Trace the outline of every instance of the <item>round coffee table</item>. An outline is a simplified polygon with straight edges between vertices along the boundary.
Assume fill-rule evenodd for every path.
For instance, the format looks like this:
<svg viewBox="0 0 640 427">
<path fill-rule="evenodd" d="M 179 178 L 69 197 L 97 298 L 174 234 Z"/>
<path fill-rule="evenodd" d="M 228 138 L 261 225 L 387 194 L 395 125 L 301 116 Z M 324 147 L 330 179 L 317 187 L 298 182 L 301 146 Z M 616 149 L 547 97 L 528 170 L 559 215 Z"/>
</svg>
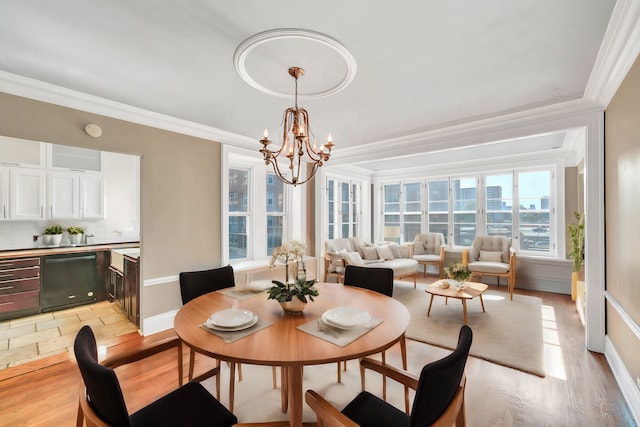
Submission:
<svg viewBox="0 0 640 427">
<path fill-rule="evenodd" d="M 463 308 L 463 312 L 464 324 L 468 324 L 467 309 L 467 300 L 470 300 L 476 297 L 479 297 L 483 312 L 485 312 L 484 301 L 483 303 L 482 294 L 489 288 L 486 284 L 475 282 L 465 282 L 465 289 L 459 290 L 452 286 L 445 288 L 440 286 L 442 283 L 447 281 L 447 279 L 442 280 L 439 280 L 426 287 L 425 291 L 431 295 L 429 306 L 427 312 L 427 317 L 429 317 L 434 297 L 439 296 L 447 298 L 453 298 L 461 300 Z"/>
</svg>

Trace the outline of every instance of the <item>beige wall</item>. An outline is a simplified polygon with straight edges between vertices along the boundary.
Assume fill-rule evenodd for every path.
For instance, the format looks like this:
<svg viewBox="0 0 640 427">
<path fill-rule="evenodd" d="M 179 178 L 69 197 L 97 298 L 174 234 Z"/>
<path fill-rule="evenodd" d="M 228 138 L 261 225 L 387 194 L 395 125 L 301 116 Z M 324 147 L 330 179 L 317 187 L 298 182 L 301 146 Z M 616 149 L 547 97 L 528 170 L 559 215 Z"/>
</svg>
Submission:
<svg viewBox="0 0 640 427">
<path fill-rule="evenodd" d="M 626 313 L 636 324 L 640 324 L 640 286 L 637 254 L 637 250 L 640 239 L 640 227 L 638 221 L 640 209 L 640 139 L 640 58 L 638 58 L 606 110 L 605 119 L 605 210 L 606 260 L 606 289 L 621 306 Z M 620 314 L 609 304 L 607 308 L 607 332 L 633 379 L 640 376 L 640 340 L 621 319 Z"/>
<path fill-rule="evenodd" d="M 220 143 L 213 142 L 62 107 L 0 93 L 0 134 L 8 136 L 138 155 L 141 155 L 141 253 L 142 277 L 146 280 L 177 275 L 180 271 L 221 265 L 220 173 Z M 144 288 L 142 316 L 147 317 L 181 307 L 178 283 L 174 282 Z M 83 130 L 86 123 L 96 123 L 102 127 L 103 133 L 100 138 L 91 138 Z"/>
</svg>

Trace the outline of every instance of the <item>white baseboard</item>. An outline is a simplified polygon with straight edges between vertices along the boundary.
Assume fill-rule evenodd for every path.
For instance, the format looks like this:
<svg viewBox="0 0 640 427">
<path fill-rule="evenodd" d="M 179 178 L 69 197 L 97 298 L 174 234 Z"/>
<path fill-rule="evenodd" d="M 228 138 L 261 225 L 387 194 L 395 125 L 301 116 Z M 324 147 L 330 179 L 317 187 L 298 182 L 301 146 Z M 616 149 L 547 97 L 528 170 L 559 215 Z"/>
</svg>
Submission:
<svg viewBox="0 0 640 427">
<path fill-rule="evenodd" d="M 167 312 L 157 315 L 142 319 L 142 328 L 141 328 L 143 336 L 149 335 L 169 329 L 174 328 L 174 318 L 178 310 L 172 310 Z"/>
<path fill-rule="evenodd" d="M 607 335 L 605 338 L 605 356 L 620 388 L 627 404 L 629 407 L 636 424 L 640 426 L 640 390 L 632 377 L 626 368 L 615 347 Z"/>
</svg>

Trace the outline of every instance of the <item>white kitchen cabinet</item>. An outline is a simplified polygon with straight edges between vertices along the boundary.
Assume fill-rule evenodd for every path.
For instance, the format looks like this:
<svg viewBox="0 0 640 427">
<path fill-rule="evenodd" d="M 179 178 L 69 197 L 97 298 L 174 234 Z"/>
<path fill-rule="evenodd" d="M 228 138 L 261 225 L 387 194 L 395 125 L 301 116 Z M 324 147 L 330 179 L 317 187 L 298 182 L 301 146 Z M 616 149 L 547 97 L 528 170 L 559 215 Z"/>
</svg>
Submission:
<svg viewBox="0 0 640 427">
<path fill-rule="evenodd" d="M 86 174 L 82 174 L 79 182 L 80 190 L 80 218 L 87 219 L 100 219 L 104 218 L 104 192 L 103 179 L 102 175 Z"/>
<path fill-rule="evenodd" d="M 45 172 L 41 170 L 24 168 L 9 168 L 9 206 L 10 218 L 16 220 L 39 220 L 45 218 L 44 206 L 45 198 Z"/>
<path fill-rule="evenodd" d="M 76 173 L 68 173 L 60 172 L 58 173 L 47 173 L 47 215 L 49 219 L 75 219 L 79 217 L 79 175 Z"/>
<path fill-rule="evenodd" d="M 0 135 L 0 164 L 11 166 L 18 166 L 40 168 L 44 168 L 45 162 L 45 148 L 46 144 L 43 142 L 20 139 Z"/>
<path fill-rule="evenodd" d="M 61 172 L 49 172 L 47 175 L 47 216 L 51 219 L 102 219 L 104 216 L 104 204 L 103 177 L 99 174 L 83 173 Z"/>
<path fill-rule="evenodd" d="M 102 172 L 102 153 L 98 150 L 54 144 L 47 144 L 47 159 L 48 169 L 54 170 L 88 171 L 93 172 Z"/>
<path fill-rule="evenodd" d="M 9 219 L 9 168 L 0 167 L 0 220 L 5 220 Z"/>
</svg>

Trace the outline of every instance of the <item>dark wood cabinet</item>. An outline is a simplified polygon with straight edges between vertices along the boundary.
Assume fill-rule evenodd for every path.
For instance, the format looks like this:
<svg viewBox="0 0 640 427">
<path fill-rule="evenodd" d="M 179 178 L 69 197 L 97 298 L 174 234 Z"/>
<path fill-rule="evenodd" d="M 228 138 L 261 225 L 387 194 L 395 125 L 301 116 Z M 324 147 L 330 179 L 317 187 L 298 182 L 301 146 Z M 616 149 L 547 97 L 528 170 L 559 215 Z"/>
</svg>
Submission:
<svg viewBox="0 0 640 427">
<path fill-rule="evenodd" d="M 10 259 L 0 260 L 0 319 L 6 319 L 39 312 L 40 308 L 40 257 L 28 258 Z"/>
<path fill-rule="evenodd" d="M 125 255 L 124 260 L 123 285 L 124 301 L 124 305 L 123 309 L 127 315 L 130 321 L 139 326 L 140 315 L 139 304 L 140 281 L 139 276 L 139 259 L 130 257 Z"/>
</svg>

